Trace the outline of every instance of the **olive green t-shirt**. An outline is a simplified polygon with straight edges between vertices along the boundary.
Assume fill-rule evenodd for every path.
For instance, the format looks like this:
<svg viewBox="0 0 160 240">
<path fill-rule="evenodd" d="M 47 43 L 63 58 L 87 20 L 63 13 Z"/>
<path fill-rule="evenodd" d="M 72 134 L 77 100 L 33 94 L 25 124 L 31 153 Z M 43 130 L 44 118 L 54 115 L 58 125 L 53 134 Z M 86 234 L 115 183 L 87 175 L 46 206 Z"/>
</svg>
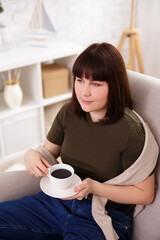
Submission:
<svg viewBox="0 0 160 240">
<path fill-rule="evenodd" d="M 60 156 L 63 162 L 72 165 L 75 170 L 75 173 L 79 175 L 82 179 L 89 177 L 98 181 L 103 182 L 108 180 L 120 174 L 134 163 L 141 153 L 144 145 L 145 135 L 140 121 L 132 111 L 128 109 L 126 109 L 123 117 L 115 123 L 109 124 L 105 124 L 98 122 L 93 122 L 87 117 L 78 117 L 74 114 L 70 112 L 70 103 L 66 103 L 60 110 L 57 115 L 47 136 L 48 141 L 61 146 Z"/>
</svg>

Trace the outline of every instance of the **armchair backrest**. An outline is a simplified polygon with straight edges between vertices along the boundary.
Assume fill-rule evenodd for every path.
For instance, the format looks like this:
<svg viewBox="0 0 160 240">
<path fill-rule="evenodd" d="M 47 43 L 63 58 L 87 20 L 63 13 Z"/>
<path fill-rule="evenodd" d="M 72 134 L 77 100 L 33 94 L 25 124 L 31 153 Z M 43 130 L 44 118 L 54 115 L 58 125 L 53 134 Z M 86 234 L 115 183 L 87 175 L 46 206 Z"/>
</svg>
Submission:
<svg viewBox="0 0 160 240">
<path fill-rule="evenodd" d="M 157 141 L 160 147 L 160 79 L 149 76 L 132 71 L 128 71 L 129 82 L 131 90 L 131 93 L 134 105 L 134 110 L 143 117 L 143 118 L 148 124 Z M 133 236 L 133 240 L 149 240 L 147 239 L 156 240 L 160 240 L 160 156 L 157 163 L 156 172 L 155 171 L 156 176 L 156 194 L 154 202 L 152 204 L 145 206 L 145 209 L 134 219 Z"/>
</svg>

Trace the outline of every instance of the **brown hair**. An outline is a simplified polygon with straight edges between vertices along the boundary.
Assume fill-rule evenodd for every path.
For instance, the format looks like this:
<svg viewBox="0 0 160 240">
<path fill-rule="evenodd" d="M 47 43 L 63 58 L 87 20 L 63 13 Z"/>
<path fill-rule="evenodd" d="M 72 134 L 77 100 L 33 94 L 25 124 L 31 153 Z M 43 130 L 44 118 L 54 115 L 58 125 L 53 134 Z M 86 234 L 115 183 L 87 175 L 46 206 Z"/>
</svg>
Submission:
<svg viewBox="0 0 160 240">
<path fill-rule="evenodd" d="M 76 77 L 82 78 L 84 77 L 91 80 L 104 81 L 108 83 L 109 88 L 109 92 L 107 105 L 106 114 L 102 122 L 107 123 L 112 123 L 118 120 L 122 117 L 124 113 L 124 109 L 127 107 L 132 109 L 132 101 L 130 93 L 128 79 L 125 65 L 122 56 L 116 48 L 110 44 L 106 43 L 100 43 L 102 44 L 95 43 L 90 46 L 81 53 L 76 60 L 73 66 L 72 70 L 74 78 L 74 83 Z M 71 103 L 71 109 L 76 115 L 80 117 L 86 113 L 81 109 L 80 104 L 79 104 L 75 94 L 74 85 L 73 86 L 73 93 Z"/>
</svg>

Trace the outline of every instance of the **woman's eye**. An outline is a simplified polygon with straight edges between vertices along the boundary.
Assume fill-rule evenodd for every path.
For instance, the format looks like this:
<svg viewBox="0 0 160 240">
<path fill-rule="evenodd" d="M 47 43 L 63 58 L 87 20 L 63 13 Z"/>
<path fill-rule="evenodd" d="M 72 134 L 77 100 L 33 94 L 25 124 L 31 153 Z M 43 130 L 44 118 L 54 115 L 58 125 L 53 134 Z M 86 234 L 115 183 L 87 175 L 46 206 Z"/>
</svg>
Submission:
<svg viewBox="0 0 160 240">
<path fill-rule="evenodd" d="M 98 83 L 94 82 L 93 81 L 93 86 L 100 86 Z"/>
<path fill-rule="evenodd" d="M 77 82 L 82 83 L 83 82 L 82 79 L 77 79 L 76 78 Z"/>
</svg>

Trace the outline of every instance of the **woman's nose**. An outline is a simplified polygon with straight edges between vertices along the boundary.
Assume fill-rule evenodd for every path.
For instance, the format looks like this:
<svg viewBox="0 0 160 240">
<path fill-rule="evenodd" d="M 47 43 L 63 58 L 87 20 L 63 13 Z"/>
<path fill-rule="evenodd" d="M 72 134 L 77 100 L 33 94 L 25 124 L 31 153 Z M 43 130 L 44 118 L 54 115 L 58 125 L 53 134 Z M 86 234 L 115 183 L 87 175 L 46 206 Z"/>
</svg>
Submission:
<svg viewBox="0 0 160 240">
<path fill-rule="evenodd" d="M 82 92 L 82 95 L 86 96 L 90 96 L 91 95 L 90 88 L 88 84 L 84 84 Z"/>
</svg>

